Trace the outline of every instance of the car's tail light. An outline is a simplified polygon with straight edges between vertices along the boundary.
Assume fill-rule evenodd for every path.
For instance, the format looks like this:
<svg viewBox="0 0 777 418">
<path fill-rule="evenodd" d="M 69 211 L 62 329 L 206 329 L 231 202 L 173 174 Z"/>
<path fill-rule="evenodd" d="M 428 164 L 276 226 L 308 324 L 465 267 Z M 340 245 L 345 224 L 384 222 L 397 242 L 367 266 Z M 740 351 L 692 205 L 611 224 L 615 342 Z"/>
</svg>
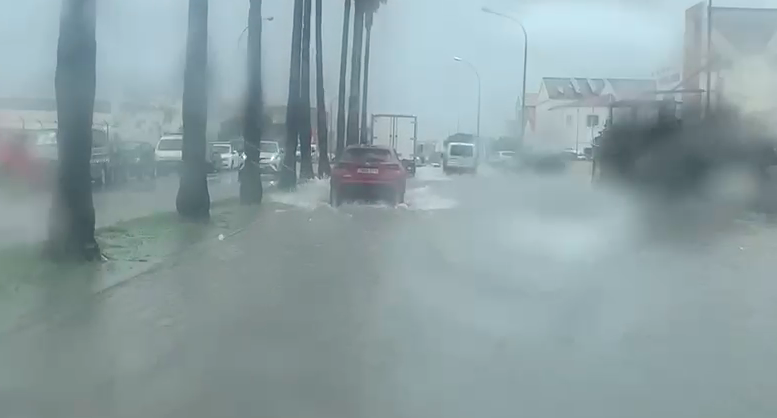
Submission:
<svg viewBox="0 0 777 418">
<path fill-rule="evenodd" d="M 334 165 L 333 170 L 333 175 L 338 176 L 336 175 L 341 175 L 350 174 L 351 172 L 355 172 L 356 168 L 355 164 L 347 162 L 339 162 Z"/>
</svg>

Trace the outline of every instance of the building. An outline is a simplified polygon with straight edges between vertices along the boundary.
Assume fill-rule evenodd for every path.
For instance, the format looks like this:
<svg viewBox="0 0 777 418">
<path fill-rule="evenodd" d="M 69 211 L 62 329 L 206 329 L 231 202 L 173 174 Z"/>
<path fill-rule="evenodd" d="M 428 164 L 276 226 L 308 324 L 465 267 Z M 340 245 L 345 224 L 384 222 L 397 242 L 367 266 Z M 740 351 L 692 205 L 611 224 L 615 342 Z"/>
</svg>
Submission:
<svg viewBox="0 0 777 418">
<path fill-rule="evenodd" d="M 57 107 L 55 99 L 24 98 L 0 98 L 0 129 L 50 129 L 57 127 Z M 112 105 L 109 101 L 96 100 L 94 110 L 94 123 L 102 125 L 113 123 L 112 110 Z"/>
<path fill-rule="evenodd" d="M 763 9 L 728 7 L 714 7 L 709 11 L 705 1 L 688 9 L 685 14 L 685 27 L 682 82 L 676 86 L 677 90 L 687 91 L 683 98 L 682 114 L 685 120 L 703 116 L 706 104 L 708 71 L 711 88 L 709 100 L 713 108 L 723 101 L 729 101 L 747 110 L 768 111 L 777 108 L 774 93 L 777 89 L 777 9 Z M 713 24 L 708 28 L 708 13 Z M 711 38 L 706 35 L 711 28 Z"/>
<path fill-rule="evenodd" d="M 655 97 L 656 81 L 651 79 L 557 78 L 545 77 L 542 81 L 532 113 L 526 112 L 534 117 L 532 130 L 527 129 L 526 145 L 530 147 L 552 149 L 573 149 L 582 152 L 603 129 L 608 116 L 610 103 L 617 100 L 637 99 L 643 97 Z"/>
<path fill-rule="evenodd" d="M 120 102 L 114 103 L 104 100 L 95 100 L 93 120 L 95 126 L 104 127 L 111 132 L 121 138 L 151 142 L 157 141 L 164 132 L 179 132 L 182 126 L 180 102 L 167 104 L 157 103 L 150 104 L 129 102 Z M 0 129 L 7 130 L 19 130 L 51 129 L 57 127 L 57 107 L 56 100 L 52 98 L 0 98 Z"/>
</svg>

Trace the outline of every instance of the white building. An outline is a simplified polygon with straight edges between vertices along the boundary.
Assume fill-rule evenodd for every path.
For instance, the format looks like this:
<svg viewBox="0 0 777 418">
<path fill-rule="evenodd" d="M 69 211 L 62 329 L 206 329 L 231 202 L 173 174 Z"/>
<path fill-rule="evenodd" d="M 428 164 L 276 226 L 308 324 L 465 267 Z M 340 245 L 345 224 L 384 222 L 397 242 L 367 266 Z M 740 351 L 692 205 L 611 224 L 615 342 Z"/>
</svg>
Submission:
<svg viewBox="0 0 777 418">
<path fill-rule="evenodd" d="M 700 2 L 686 11 L 683 68 L 683 80 L 675 89 L 691 91 L 683 99 L 683 118 L 688 119 L 701 117 L 705 113 L 707 94 L 707 75 L 710 75 L 710 104 L 714 109 L 721 100 L 735 105 L 745 112 L 764 113 L 766 119 L 774 120 L 772 116 L 777 108 L 777 99 L 774 94 L 777 88 L 777 9 L 767 9 L 732 7 L 714 7 L 709 11 L 706 2 Z M 712 18 L 712 27 L 708 28 L 708 11 Z M 711 40 L 706 36 L 711 28 Z"/>
<path fill-rule="evenodd" d="M 534 128 L 531 135 L 527 135 L 526 144 L 531 147 L 559 150 L 564 149 L 575 149 L 582 152 L 604 128 L 609 112 L 609 104 L 617 100 L 635 99 L 642 97 L 655 98 L 656 84 L 655 80 L 645 79 L 615 79 L 555 78 L 545 77 L 542 81 L 536 103 L 534 118 Z"/>
<path fill-rule="evenodd" d="M 57 127 L 57 120 L 56 101 L 52 99 L 16 98 L 0 98 L 0 129 L 49 129 Z M 94 124 L 99 125 L 112 124 L 113 122 L 111 103 L 104 101 L 96 100 L 94 110 Z"/>
<path fill-rule="evenodd" d="M 163 133 L 180 131 L 182 124 L 180 102 L 158 103 L 111 102 L 103 100 L 95 100 L 93 120 L 95 126 L 104 127 L 122 138 L 150 142 L 156 142 Z M 57 127 L 57 109 L 56 100 L 52 98 L 0 98 L 0 130 L 20 130 L 51 129 Z"/>
</svg>

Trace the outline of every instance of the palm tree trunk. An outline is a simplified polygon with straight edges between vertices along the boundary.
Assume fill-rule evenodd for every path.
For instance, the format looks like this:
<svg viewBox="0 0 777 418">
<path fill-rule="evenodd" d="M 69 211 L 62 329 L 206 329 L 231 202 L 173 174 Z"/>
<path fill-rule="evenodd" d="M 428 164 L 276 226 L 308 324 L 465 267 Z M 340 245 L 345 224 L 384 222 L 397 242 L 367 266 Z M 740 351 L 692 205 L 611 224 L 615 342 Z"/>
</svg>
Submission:
<svg viewBox="0 0 777 418">
<path fill-rule="evenodd" d="M 262 202 L 263 190 L 259 165 L 260 145 L 263 128 L 263 116 L 264 112 L 262 82 L 262 0 L 250 0 L 248 23 L 248 51 L 247 55 L 248 67 L 248 89 L 244 119 L 243 134 L 245 141 L 245 147 L 246 161 L 240 174 L 240 199 L 242 204 L 258 204 Z"/>
<path fill-rule="evenodd" d="M 304 10 L 304 0 L 294 0 L 293 23 L 289 81 L 286 121 L 286 128 L 287 132 L 284 160 L 281 168 L 279 188 L 286 190 L 295 189 L 297 180 L 296 171 L 296 155 L 300 118 L 300 101 L 301 41 Z"/>
<path fill-rule="evenodd" d="M 371 39 L 371 34 L 373 23 L 374 12 L 368 12 L 366 16 L 366 33 L 364 59 L 364 74 L 361 110 L 361 120 L 360 143 L 365 144 L 370 143 L 368 132 L 367 114 L 369 81 L 370 63 Z"/>
<path fill-rule="evenodd" d="M 345 0 L 342 34 L 341 53 L 340 74 L 338 96 L 337 130 L 336 147 L 336 156 L 339 157 L 344 149 L 345 140 L 346 106 L 346 96 L 347 64 L 349 38 L 351 8 L 352 0 Z"/>
<path fill-rule="evenodd" d="M 182 152 L 183 156 L 182 169 L 176 204 L 178 213 L 184 218 L 194 220 L 209 220 L 210 199 L 207 182 L 206 140 L 208 87 L 207 61 L 208 47 L 208 0 L 189 0 L 188 28 L 182 114 L 183 120 L 183 143 Z"/>
<path fill-rule="evenodd" d="M 302 37 L 301 76 L 301 88 L 300 115 L 301 119 L 299 135 L 299 141 L 301 150 L 300 178 L 307 180 L 311 179 L 315 176 L 312 165 L 311 148 L 311 137 L 312 133 L 311 118 L 310 54 L 312 11 L 312 0 L 304 0 L 303 32 Z"/>
<path fill-rule="evenodd" d="M 94 236 L 95 220 L 91 181 L 90 164 L 92 149 L 92 130 L 96 83 L 96 0 L 64 0 L 61 15 L 55 81 L 58 121 L 57 143 L 59 160 L 57 177 L 50 215 L 48 251 L 51 256 L 58 259 L 70 259 L 91 261 L 101 259 L 101 254 Z"/>
<path fill-rule="evenodd" d="M 348 112 L 347 131 L 347 145 L 357 144 L 359 141 L 359 123 L 360 91 L 361 69 L 363 50 L 363 43 L 365 8 L 363 2 L 357 2 L 355 7 L 354 30 L 354 35 L 352 49 L 351 74 Z"/>
<path fill-rule="evenodd" d="M 319 178 L 329 177 L 331 170 L 329 156 L 327 114 L 325 96 L 323 66 L 322 14 L 323 4 L 323 0 L 316 0 L 316 13 L 315 17 L 316 29 L 316 71 L 317 117 L 318 147 L 319 153 L 318 174 Z"/>
</svg>

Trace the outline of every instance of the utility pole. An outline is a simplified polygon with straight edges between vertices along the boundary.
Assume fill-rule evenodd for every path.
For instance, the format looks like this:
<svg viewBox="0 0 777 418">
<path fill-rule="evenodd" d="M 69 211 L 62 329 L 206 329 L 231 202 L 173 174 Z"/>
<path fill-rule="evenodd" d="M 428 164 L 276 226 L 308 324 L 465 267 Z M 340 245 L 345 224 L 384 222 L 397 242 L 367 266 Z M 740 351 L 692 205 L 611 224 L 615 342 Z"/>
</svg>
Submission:
<svg viewBox="0 0 777 418">
<path fill-rule="evenodd" d="M 707 40 L 706 44 L 707 50 L 707 58 L 706 63 L 707 67 L 706 76 L 706 91 L 705 114 L 704 113 L 705 118 L 709 117 L 711 110 L 711 93 L 712 85 L 711 81 L 712 73 L 712 63 L 713 59 L 712 54 L 712 39 L 711 41 L 712 33 L 712 14 L 713 0 L 708 0 L 707 9 Z"/>
<path fill-rule="evenodd" d="M 519 140 L 522 145 L 525 138 L 525 129 L 527 121 L 526 112 L 527 107 L 526 100 L 526 86 L 527 78 L 528 56 L 528 34 L 524 25 L 517 19 L 509 15 L 498 12 L 487 7 L 483 7 L 481 10 L 485 13 L 495 15 L 512 21 L 520 27 L 524 36 L 523 61 L 523 72 L 522 81 L 520 119 L 516 118 L 520 124 L 518 132 L 520 136 Z"/>
</svg>

